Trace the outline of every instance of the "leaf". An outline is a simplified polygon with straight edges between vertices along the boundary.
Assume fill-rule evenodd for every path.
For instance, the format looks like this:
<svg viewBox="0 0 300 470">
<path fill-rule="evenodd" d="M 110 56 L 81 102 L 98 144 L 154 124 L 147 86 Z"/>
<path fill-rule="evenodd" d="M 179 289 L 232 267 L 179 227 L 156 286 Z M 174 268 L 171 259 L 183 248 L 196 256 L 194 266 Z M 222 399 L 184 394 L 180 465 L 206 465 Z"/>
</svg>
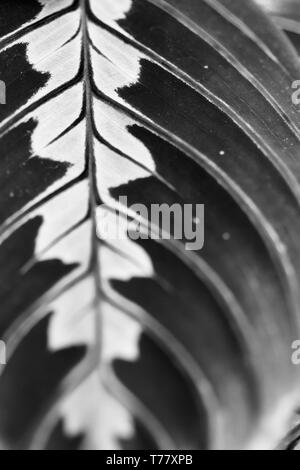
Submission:
<svg viewBox="0 0 300 470">
<path fill-rule="evenodd" d="M 1 80 L 6 83 L 7 103 L 0 106 L 0 302 L 0 337 L 7 343 L 7 365 L 0 370 L 0 437 L 3 448 L 64 449 L 141 449 L 274 448 L 285 434 L 291 414 L 298 403 L 299 380 L 296 367 L 290 363 L 291 345 L 300 330 L 299 182 L 300 119 L 297 107 L 291 101 L 291 85 L 300 71 L 297 55 L 287 39 L 251 0 L 240 5 L 230 0 L 86 0 L 19 1 L 1 2 L 0 17 L 7 16 L 0 29 Z M 154 204 L 205 204 L 205 238 L 202 250 L 186 250 L 187 239 L 176 239 L 172 225 L 164 238 L 160 223 L 147 218 Z M 140 228 L 143 236 L 135 241 L 126 221 Z M 188 220 L 196 234 L 198 221 L 191 212 Z M 120 229 L 119 237 L 107 237 L 106 229 Z M 143 204 L 146 216 L 136 208 L 132 205 Z"/>
</svg>

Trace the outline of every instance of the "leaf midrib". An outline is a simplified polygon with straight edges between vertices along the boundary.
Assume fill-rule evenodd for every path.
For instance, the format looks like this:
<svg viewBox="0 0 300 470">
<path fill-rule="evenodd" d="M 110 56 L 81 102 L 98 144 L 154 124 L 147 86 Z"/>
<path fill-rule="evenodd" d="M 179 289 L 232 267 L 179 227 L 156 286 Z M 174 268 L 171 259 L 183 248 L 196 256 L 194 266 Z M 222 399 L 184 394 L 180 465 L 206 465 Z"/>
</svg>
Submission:
<svg viewBox="0 0 300 470">
<path fill-rule="evenodd" d="M 96 213 L 97 207 L 97 202 L 96 197 L 97 191 L 96 168 L 94 148 L 93 123 L 93 108 L 92 73 L 90 51 L 90 39 L 89 41 L 87 10 L 88 0 L 80 0 L 81 19 L 82 29 L 82 49 L 83 71 L 84 98 L 83 103 L 86 122 L 86 141 L 85 156 L 88 170 L 89 190 L 89 199 L 90 215 L 92 224 L 91 237 L 91 257 L 90 264 L 95 284 L 95 300 L 94 304 L 95 316 L 95 365 L 98 369 L 100 374 L 99 362 L 101 355 L 101 342 L 102 325 L 100 307 L 101 286 L 100 265 L 98 249 Z"/>
</svg>

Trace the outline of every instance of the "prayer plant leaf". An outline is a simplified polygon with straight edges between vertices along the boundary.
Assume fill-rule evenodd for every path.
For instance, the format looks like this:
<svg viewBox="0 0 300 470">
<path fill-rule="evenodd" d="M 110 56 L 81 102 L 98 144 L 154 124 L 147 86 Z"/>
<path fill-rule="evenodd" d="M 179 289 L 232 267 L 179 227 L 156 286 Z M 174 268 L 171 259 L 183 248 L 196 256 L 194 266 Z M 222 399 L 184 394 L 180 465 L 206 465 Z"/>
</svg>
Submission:
<svg viewBox="0 0 300 470">
<path fill-rule="evenodd" d="M 263 2 L 267 13 L 250 0 L 34 0 L 0 0 L 0 78 L 5 85 L 6 104 L 0 104 L 0 337 L 7 347 L 7 364 L 0 367 L 0 443 L 4 449 L 218 449 L 275 448 L 287 432 L 290 419 L 299 402 L 300 373 L 291 362 L 292 342 L 300 337 L 300 245 L 300 108 L 292 102 L 292 83 L 300 77 L 300 63 L 292 43 L 268 16 L 273 2 Z M 152 213 L 153 206 L 185 208 L 185 220 L 197 238 L 175 236 L 173 223 L 166 228 Z M 284 16 L 283 2 L 274 2 L 275 13 Z"/>
</svg>

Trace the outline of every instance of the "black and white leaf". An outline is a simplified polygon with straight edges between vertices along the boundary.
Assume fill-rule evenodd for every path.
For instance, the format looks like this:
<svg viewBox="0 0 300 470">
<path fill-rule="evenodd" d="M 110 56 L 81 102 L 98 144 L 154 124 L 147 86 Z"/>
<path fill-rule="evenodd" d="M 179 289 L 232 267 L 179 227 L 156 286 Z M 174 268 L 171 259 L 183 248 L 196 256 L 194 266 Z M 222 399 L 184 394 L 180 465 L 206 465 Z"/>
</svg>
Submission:
<svg viewBox="0 0 300 470">
<path fill-rule="evenodd" d="M 300 77 L 300 62 L 290 40 L 267 14 L 271 12 L 290 23 L 290 12 L 300 13 L 298 2 L 213 0 L 19 0 L 0 0 L 0 43 L 0 78 L 6 84 L 6 104 L 0 106 L 0 337 L 7 343 L 7 365 L 0 369 L 0 439 L 2 448 L 65 449 L 172 449 L 275 448 L 288 430 L 288 422 L 299 403 L 299 372 L 290 360 L 292 343 L 300 335 L 300 247 L 300 112 L 291 99 L 291 84 Z M 129 205 L 141 204 L 150 209 L 152 204 L 205 204 L 205 240 L 203 250 L 186 251 L 186 241 L 146 236 L 160 233 L 160 228 L 119 202 L 126 196 Z M 142 227 L 145 237 L 134 241 L 127 231 L 126 217 Z M 107 240 L 104 233 L 107 225 L 113 230 L 117 224 L 123 230 L 121 240 Z M 190 223 L 197 229 L 192 213 Z"/>
</svg>

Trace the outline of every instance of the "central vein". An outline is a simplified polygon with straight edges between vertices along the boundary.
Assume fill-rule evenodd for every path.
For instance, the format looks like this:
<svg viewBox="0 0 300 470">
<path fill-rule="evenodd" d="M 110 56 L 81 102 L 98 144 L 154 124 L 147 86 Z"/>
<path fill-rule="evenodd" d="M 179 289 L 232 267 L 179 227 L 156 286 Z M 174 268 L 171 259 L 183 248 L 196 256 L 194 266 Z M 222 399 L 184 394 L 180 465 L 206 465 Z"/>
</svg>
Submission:
<svg viewBox="0 0 300 470">
<path fill-rule="evenodd" d="M 89 203 L 92 226 L 91 241 L 91 259 L 90 261 L 91 269 L 94 275 L 95 285 L 95 298 L 94 302 L 95 318 L 95 353 L 96 367 L 99 367 L 101 352 L 102 323 L 100 309 L 101 283 L 97 231 L 96 215 L 97 205 L 97 201 L 96 196 L 97 192 L 96 169 L 94 146 L 94 138 L 93 99 L 92 82 L 93 78 L 93 74 L 91 62 L 90 47 L 90 41 L 88 27 L 88 5 L 89 0 L 80 0 L 80 4 L 82 21 L 82 49 L 83 71 L 83 77 L 84 97 L 83 102 L 86 121 L 86 135 L 85 156 L 88 170 L 89 188 Z"/>
</svg>

